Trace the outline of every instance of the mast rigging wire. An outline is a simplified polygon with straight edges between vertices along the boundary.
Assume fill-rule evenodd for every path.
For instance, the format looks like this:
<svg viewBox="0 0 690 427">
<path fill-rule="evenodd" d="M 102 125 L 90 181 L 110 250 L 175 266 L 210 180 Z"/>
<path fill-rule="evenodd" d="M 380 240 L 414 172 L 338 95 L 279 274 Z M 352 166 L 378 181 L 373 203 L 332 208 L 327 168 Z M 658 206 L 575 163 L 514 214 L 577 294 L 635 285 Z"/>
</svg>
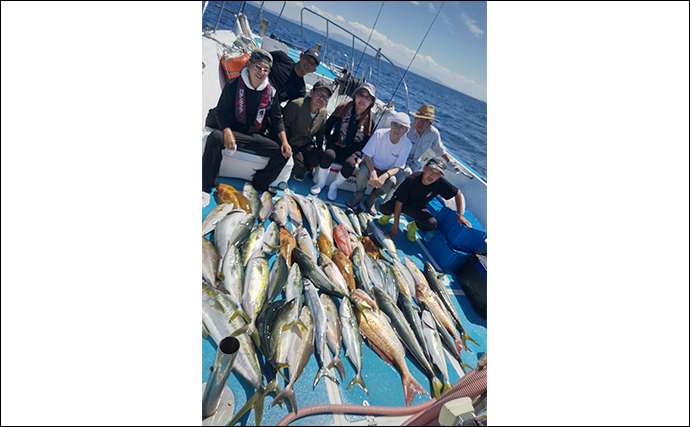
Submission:
<svg viewBox="0 0 690 427">
<path fill-rule="evenodd" d="M 376 19 L 374 25 L 371 30 L 369 37 L 366 43 L 362 52 L 362 54 L 356 68 L 352 74 L 354 76 L 358 70 L 369 42 L 375 28 L 381 12 L 384 4 L 385 4 L 385 1 L 383 1 L 380 9 Z"/>
<path fill-rule="evenodd" d="M 392 100 L 393 98 L 409 69 L 417 54 L 425 40 L 428 34 L 440 13 L 442 9 L 445 4 L 445 2 L 444 2 L 439 9 L 436 16 L 429 27 L 429 28 L 413 57 L 409 64 L 396 88 L 391 97 Z"/>
</svg>

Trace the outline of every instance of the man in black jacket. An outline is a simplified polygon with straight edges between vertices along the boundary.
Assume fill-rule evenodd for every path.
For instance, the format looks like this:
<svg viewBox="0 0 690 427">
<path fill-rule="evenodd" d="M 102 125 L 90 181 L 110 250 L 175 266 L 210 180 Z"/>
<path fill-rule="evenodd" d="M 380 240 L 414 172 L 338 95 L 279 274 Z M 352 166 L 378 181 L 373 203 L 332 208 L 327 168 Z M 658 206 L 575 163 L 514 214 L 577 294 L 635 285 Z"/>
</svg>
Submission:
<svg viewBox="0 0 690 427">
<path fill-rule="evenodd" d="M 280 99 L 280 103 L 304 97 L 306 93 L 304 77 L 307 74 L 315 71 L 321 60 L 321 53 L 314 48 L 311 48 L 300 54 L 300 60 L 296 63 L 284 52 L 279 50 L 270 52 L 274 61 L 269 78 L 271 84 L 276 90 Z"/>
<path fill-rule="evenodd" d="M 245 148 L 261 156 L 269 157 L 269 162 L 265 168 L 256 172 L 251 183 L 258 192 L 269 190 L 269 186 L 279 174 L 291 155 L 292 150 L 288 142 L 284 127 L 279 99 L 267 78 L 273 63 L 273 57 L 263 49 L 253 51 L 248 62 L 238 78 L 228 81 L 222 91 L 217 107 L 210 110 L 206 120 L 206 125 L 216 129 L 208 136 L 202 160 L 202 191 L 209 192 L 217 185 L 216 181 L 223 155 L 222 149 L 234 150 L 238 147 Z M 279 142 L 261 135 L 267 127 Z"/>
</svg>

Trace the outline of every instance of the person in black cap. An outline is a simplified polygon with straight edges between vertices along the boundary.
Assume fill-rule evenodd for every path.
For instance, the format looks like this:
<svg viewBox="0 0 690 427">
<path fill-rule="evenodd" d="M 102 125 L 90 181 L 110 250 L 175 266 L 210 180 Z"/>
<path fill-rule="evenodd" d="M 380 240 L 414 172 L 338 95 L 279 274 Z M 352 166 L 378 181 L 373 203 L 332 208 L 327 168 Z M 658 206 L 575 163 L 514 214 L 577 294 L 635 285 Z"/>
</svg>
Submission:
<svg viewBox="0 0 690 427">
<path fill-rule="evenodd" d="M 277 91 L 281 103 L 299 98 L 303 98 L 306 93 L 304 76 L 315 71 L 321 60 L 321 55 L 319 51 L 314 48 L 311 48 L 300 54 L 300 60 L 296 63 L 285 53 L 281 50 L 270 52 L 274 60 L 274 64 L 271 70 L 269 77 L 271 84 Z"/>
<path fill-rule="evenodd" d="M 206 125 L 216 129 L 208 135 L 202 159 L 202 191 L 209 192 L 215 187 L 223 154 L 223 149 L 233 150 L 238 147 L 247 149 L 261 156 L 270 157 L 266 168 L 256 171 L 251 183 L 258 192 L 269 191 L 269 186 L 281 172 L 291 155 L 292 149 L 288 142 L 284 126 L 281 108 L 276 92 L 269 82 L 268 77 L 273 61 L 272 55 L 263 49 L 256 49 L 252 54 L 238 77 L 227 82 L 224 87 L 216 108 L 210 110 L 206 120 Z M 267 126 L 276 139 L 271 139 L 261 135 Z M 266 118 L 271 118 L 270 124 Z"/>
<path fill-rule="evenodd" d="M 333 92 L 329 84 L 321 79 L 312 86 L 309 96 L 288 102 L 283 111 L 283 118 L 288 140 L 292 148 L 294 164 L 292 174 L 297 181 L 302 181 L 306 171 L 321 162 L 321 150 L 315 143 L 315 136 L 317 141 L 323 141 L 328 116 L 326 106 Z"/>
<path fill-rule="evenodd" d="M 413 173 L 403 181 L 391 198 L 385 201 L 379 206 L 379 210 L 384 216 L 380 217 L 378 221 L 380 225 L 387 225 L 392 215 L 395 220 L 389 233 L 394 239 L 397 235 L 399 230 L 399 217 L 402 212 L 414 220 L 407 225 L 407 239 L 414 242 L 416 238 L 416 230 L 430 231 L 437 227 L 437 221 L 426 208 L 428 202 L 440 194 L 444 199 L 448 200 L 454 197 L 458 211 L 457 219 L 460 224 L 471 228 L 470 222 L 464 218 L 464 200 L 461 191 L 443 177 L 446 167 L 446 161 L 440 157 L 436 157 L 429 160 L 422 171 Z"/>
</svg>

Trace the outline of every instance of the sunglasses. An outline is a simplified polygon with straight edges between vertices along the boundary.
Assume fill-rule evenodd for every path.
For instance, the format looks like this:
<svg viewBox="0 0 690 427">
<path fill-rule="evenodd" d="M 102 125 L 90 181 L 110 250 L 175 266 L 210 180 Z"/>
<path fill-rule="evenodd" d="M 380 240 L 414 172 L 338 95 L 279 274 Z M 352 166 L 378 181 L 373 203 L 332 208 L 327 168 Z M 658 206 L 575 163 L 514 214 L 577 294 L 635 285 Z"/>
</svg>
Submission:
<svg viewBox="0 0 690 427">
<path fill-rule="evenodd" d="M 392 130 L 393 129 L 398 129 L 407 130 L 407 127 L 396 122 L 392 122 L 390 126 Z"/>
<path fill-rule="evenodd" d="M 320 98 L 325 101 L 328 101 L 330 97 L 331 96 L 326 94 L 322 91 L 317 91 L 313 93 Z"/>
<path fill-rule="evenodd" d="M 257 72 L 268 73 L 270 70 L 270 68 L 265 68 L 255 63 L 252 63 L 252 64 L 254 68 Z"/>
<path fill-rule="evenodd" d="M 370 95 L 365 91 L 361 91 L 357 93 L 358 96 L 365 100 L 369 100 L 373 99 L 371 95 Z"/>
</svg>

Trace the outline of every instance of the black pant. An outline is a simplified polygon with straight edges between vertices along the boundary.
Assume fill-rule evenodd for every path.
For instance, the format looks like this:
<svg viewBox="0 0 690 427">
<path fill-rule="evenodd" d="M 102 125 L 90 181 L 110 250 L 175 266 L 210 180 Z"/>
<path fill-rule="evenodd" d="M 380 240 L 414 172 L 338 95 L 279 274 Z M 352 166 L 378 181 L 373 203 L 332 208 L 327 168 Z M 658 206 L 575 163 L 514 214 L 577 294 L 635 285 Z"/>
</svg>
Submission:
<svg viewBox="0 0 690 427">
<path fill-rule="evenodd" d="M 288 160 L 282 154 L 279 143 L 258 134 L 249 135 L 233 131 L 237 147 L 250 151 L 264 157 L 269 157 L 269 162 L 265 168 L 256 172 L 252 180 L 252 184 L 257 191 L 262 192 L 267 190 L 269 186 L 278 176 Z M 216 181 L 223 156 L 224 142 L 223 131 L 215 130 L 208 135 L 202 159 L 202 190 L 208 191 L 217 185 Z"/>
<path fill-rule="evenodd" d="M 292 154 L 294 163 L 293 170 L 293 175 L 300 177 L 304 175 L 306 171 L 319 164 L 322 156 L 319 148 L 312 144 L 307 144 L 300 147 L 292 147 Z"/>
<path fill-rule="evenodd" d="M 350 177 L 355 168 L 357 160 L 361 157 L 361 151 L 357 151 L 347 148 L 343 149 L 339 148 L 334 145 L 329 144 L 321 157 L 320 167 L 325 169 L 330 167 L 333 162 L 337 162 L 342 165 L 341 174 L 346 178 Z"/>
<path fill-rule="evenodd" d="M 416 222 L 419 229 L 425 231 L 433 230 L 437 228 L 437 221 L 425 207 L 423 208 L 411 207 L 408 205 L 403 204 L 401 211 L 401 213 L 412 218 Z M 379 210 L 383 215 L 390 215 L 394 214 L 396 199 L 392 198 L 380 203 Z"/>
</svg>

